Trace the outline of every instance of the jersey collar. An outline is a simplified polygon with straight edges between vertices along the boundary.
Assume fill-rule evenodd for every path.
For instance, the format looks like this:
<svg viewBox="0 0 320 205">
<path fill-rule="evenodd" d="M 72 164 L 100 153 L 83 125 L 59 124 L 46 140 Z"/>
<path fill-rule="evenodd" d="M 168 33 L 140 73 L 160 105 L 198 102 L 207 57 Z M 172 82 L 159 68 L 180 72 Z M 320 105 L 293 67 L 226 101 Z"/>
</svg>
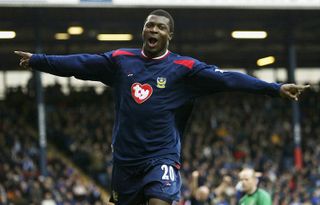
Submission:
<svg viewBox="0 0 320 205">
<path fill-rule="evenodd" d="M 160 60 L 164 58 L 170 53 L 168 49 L 167 49 L 165 53 L 162 55 L 157 57 L 151 58 L 151 59 L 156 60 Z M 150 59 L 149 57 L 145 55 L 146 54 L 142 51 L 144 50 L 141 50 L 141 55 L 145 58 Z"/>
</svg>

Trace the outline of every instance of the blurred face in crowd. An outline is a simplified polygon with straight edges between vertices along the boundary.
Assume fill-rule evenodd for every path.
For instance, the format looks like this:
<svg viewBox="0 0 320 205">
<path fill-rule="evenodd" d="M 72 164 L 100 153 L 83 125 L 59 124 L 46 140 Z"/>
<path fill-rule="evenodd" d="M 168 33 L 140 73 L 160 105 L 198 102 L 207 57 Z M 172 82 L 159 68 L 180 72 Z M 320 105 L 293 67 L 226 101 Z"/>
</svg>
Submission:
<svg viewBox="0 0 320 205">
<path fill-rule="evenodd" d="M 170 21 L 167 17 L 154 15 L 149 15 L 146 20 L 144 26 L 142 33 L 143 41 L 143 50 L 144 52 L 147 56 L 152 58 L 157 57 L 163 55 L 166 51 L 169 45 L 169 42 L 172 38 L 172 32 L 170 31 L 170 27 L 169 25 Z"/>
<path fill-rule="evenodd" d="M 197 200 L 202 202 L 208 200 L 209 195 L 210 191 L 208 187 L 206 186 L 203 186 L 199 187 L 196 191 L 196 192 L 195 196 Z"/>
<path fill-rule="evenodd" d="M 242 189 L 245 193 L 250 194 L 254 193 L 256 191 L 257 187 L 258 180 L 256 176 L 255 175 L 255 171 L 252 169 L 243 169 L 239 174 L 239 179 L 242 185 Z"/>
</svg>

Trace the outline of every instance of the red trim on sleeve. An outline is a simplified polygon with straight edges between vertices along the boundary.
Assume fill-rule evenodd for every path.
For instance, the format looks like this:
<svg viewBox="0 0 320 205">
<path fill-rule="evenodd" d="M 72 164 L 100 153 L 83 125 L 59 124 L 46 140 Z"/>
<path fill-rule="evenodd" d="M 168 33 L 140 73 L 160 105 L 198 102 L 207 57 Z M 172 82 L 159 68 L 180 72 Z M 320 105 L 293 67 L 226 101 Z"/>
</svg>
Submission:
<svg viewBox="0 0 320 205">
<path fill-rule="evenodd" d="M 181 167 L 182 166 L 178 163 L 176 163 L 175 166 L 179 171 Z"/>
<path fill-rule="evenodd" d="M 174 63 L 177 64 L 182 65 L 188 68 L 188 69 L 192 69 L 195 62 L 194 60 L 175 60 Z"/>
<path fill-rule="evenodd" d="M 120 56 L 121 55 L 126 55 L 132 56 L 136 55 L 132 53 L 127 51 L 120 50 L 116 50 L 116 51 L 112 53 L 112 57 Z"/>
</svg>

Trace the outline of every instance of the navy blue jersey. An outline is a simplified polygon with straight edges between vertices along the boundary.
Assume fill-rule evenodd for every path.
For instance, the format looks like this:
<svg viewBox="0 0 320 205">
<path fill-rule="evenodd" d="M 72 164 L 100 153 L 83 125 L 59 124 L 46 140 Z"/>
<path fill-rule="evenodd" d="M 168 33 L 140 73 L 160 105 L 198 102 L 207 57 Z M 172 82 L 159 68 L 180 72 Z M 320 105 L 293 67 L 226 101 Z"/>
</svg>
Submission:
<svg viewBox="0 0 320 205">
<path fill-rule="evenodd" d="M 115 118 L 112 141 L 114 162 L 123 165 L 136 165 L 147 161 L 152 158 L 167 158 L 179 162 L 181 145 L 180 140 L 191 106 L 186 106 L 196 97 L 222 91 L 242 91 L 273 96 L 278 96 L 280 85 L 275 83 L 268 83 L 244 74 L 235 72 L 223 72 L 215 66 L 211 66 L 192 58 L 178 55 L 169 51 L 161 57 L 154 59 L 146 58 L 140 49 L 120 49 L 101 54 L 82 54 L 61 56 L 38 54 L 34 54 L 30 61 L 30 66 L 35 69 L 60 76 L 74 76 L 78 79 L 99 81 L 113 88 L 115 100 Z"/>
</svg>

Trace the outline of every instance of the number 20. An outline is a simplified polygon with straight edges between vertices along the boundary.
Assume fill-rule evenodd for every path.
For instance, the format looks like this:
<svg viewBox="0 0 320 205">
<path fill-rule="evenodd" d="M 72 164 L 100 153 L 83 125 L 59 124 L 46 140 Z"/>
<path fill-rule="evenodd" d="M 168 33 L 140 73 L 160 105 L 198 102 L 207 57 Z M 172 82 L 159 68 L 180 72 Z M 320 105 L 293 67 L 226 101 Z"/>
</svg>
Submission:
<svg viewBox="0 0 320 205">
<path fill-rule="evenodd" d="M 161 168 L 164 172 L 163 173 L 162 180 L 167 180 L 171 179 L 169 180 L 173 181 L 175 180 L 175 176 L 173 167 L 171 166 L 166 165 L 162 165 Z"/>
</svg>

